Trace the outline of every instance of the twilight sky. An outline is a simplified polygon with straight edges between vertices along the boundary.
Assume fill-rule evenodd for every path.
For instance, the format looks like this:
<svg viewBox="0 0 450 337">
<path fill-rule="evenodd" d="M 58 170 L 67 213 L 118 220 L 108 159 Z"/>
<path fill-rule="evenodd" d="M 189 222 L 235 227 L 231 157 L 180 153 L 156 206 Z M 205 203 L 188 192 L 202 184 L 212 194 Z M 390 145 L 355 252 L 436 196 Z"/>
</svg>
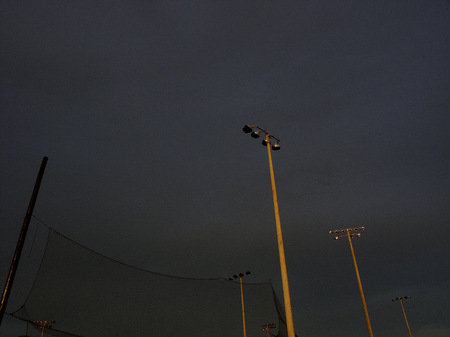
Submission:
<svg viewBox="0 0 450 337">
<path fill-rule="evenodd" d="M 391 297 L 411 295 L 405 305 L 413 337 L 450 337 L 450 249 L 448 244 L 450 213 L 450 2 L 442 0 L 355 1 L 133 1 L 1 1 L 0 6 L 0 154 L 2 158 L 0 197 L 0 278 L 2 290 L 43 155 L 49 158 L 34 215 L 59 232 L 96 251 L 129 264 L 162 273 L 193 277 L 220 277 L 250 269 L 252 282 L 271 281 L 281 299 L 282 293 L 267 153 L 260 143 L 242 132 L 243 124 L 257 124 L 281 140 L 281 150 L 273 154 L 295 327 L 298 337 L 352 337 L 368 335 L 348 243 L 331 239 L 328 230 L 365 225 L 361 238 L 353 240 L 374 335 L 387 337 L 408 336 L 401 309 Z M 22 326 L 6 316 L 0 329 L 0 337 L 23 335 Z M 9 312 L 20 306 L 20 298 L 10 298 Z"/>
</svg>

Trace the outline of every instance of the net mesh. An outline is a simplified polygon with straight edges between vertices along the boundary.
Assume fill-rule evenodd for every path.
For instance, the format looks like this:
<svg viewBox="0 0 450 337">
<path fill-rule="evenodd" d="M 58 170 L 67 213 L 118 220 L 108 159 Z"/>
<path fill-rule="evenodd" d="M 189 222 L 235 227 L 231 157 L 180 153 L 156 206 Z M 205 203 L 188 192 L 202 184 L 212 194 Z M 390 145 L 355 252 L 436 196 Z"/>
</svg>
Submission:
<svg viewBox="0 0 450 337">
<path fill-rule="evenodd" d="M 44 334 L 56 336 L 112 337 L 117 336 L 148 336 L 159 337 L 194 336 L 201 337 L 242 336 L 243 330 L 239 280 L 230 281 L 222 278 L 208 279 L 176 277 L 153 272 L 130 266 L 106 257 L 87 248 L 50 229 L 47 245 L 40 268 L 32 288 L 22 307 L 12 315 L 28 322 L 47 320 L 55 321 L 51 328 L 44 328 Z M 271 283 L 243 283 L 247 337 L 254 337 L 268 335 L 261 328 L 261 324 L 276 323 L 276 328 L 269 330 L 272 335 L 282 337 L 287 336 L 284 318 Z M 30 324 L 37 329 L 30 329 L 28 336 L 40 336 L 42 329 Z"/>
</svg>

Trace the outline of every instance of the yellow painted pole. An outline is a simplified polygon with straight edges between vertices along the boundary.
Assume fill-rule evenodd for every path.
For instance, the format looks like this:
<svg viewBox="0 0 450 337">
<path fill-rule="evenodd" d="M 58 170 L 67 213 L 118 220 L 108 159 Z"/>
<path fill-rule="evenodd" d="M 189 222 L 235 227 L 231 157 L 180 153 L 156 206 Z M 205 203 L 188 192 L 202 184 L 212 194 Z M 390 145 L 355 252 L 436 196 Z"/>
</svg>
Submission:
<svg viewBox="0 0 450 337">
<path fill-rule="evenodd" d="M 408 330 L 410 337 L 412 337 L 412 335 L 408 321 L 406 315 L 403 304 L 401 299 L 400 298 L 400 302 L 402 309 L 405 320 Z"/>
<path fill-rule="evenodd" d="M 243 327 L 243 329 L 244 337 L 246 337 L 246 329 L 245 316 L 244 301 L 243 290 L 242 277 L 239 277 L 240 279 L 241 298 L 242 308 Z"/>
<path fill-rule="evenodd" d="M 357 279 L 360 293 L 364 311 L 365 318 L 368 330 L 369 336 L 373 337 L 373 334 L 370 321 L 368 312 L 364 295 L 362 286 L 358 269 L 355 255 L 352 243 L 349 229 L 348 228 L 346 229 L 349 242 L 352 255 Z"/>
<path fill-rule="evenodd" d="M 274 173 L 271 152 L 270 139 L 269 134 L 266 134 L 267 147 L 268 151 L 268 156 L 272 189 L 277 235 L 279 252 L 280 264 L 281 269 L 282 285 L 284 298 L 286 319 L 286 323 L 287 327 L 288 337 L 295 337 L 295 333 L 293 319 L 290 295 L 287 272 L 284 247 L 281 228 L 281 224 L 277 197 Z"/>
</svg>

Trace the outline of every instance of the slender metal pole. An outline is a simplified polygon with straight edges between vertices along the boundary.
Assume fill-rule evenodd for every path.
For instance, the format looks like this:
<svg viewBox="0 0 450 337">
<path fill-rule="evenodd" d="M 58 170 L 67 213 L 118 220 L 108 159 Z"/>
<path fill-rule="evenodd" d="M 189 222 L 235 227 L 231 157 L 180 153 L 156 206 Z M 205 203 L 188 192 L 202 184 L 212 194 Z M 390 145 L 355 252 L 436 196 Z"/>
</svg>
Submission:
<svg viewBox="0 0 450 337">
<path fill-rule="evenodd" d="M 347 227 L 347 234 L 353 259 L 357 279 L 360 293 L 364 311 L 365 318 L 368 330 L 369 336 L 373 337 L 373 334 L 371 325 L 367 308 L 365 299 L 358 269 L 355 255 L 352 243 L 349 229 Z"/>
<path fill-rule="evenodd" d="M 245 314 L 244 303 L 243 286 L 242 281 L 242 277 L 239 277 L 240 281 L 241 298 L 242 308 L 242 313 L 243 325 L 243 329 L 244 337 L 246 337 L 246 327 Z"/>
<path fill-rule="evenodd" d="M 408 330 L 410 337 L 412 337 L 412 335 L 409 324 L 407 318 L 404 308 L 403 304 L 401 299 L 400 298 L 400 302 L 403 313 L 405 320 Z"/>
<path fill-rule="evenodd" d="M 48 158 L 44 157 L 42 161 L 41 165 L 36 181 L 32 195 L 29 205 L 19 237 L 15 252 L 10 269 L 5 285 L 3 293 L 0 304 L 0 326 L 2 321 L 6 308 L 12 286 L 17 269 L 26 236 L 31 219 L 33 211 L 46 165 Z"/>
<path fill-rule="evenodd" d="M 287 329 L 288 333 L 288 337 L 295 337 L 295 333 L 293 319 L 291 301 L 288 280 L 286 263 L 284 247 L 281 228 L 281 224 L 278 204 L 275 181 L 272 159 L 271 152 L 270 139 L 269 134 L 266 134 L 267 147 L 271 181 L 273 197 L 274 208 L 278 243 L 280 263 L 281 271 L 282 283 L 285 307 L 286 321 Z"/>
</svg>

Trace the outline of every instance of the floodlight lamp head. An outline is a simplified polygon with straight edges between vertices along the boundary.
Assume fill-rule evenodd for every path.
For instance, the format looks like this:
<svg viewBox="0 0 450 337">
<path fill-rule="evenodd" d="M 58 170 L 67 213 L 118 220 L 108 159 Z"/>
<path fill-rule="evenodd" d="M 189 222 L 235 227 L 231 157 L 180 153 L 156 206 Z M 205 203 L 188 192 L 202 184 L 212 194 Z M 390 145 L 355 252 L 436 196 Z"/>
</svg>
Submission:
<svg viewBox="0 0 450 337">
<path fill-rule="evenodd" d="M 249 271 L 246 271 L 245 274 L 248 275 L 252 272 Z"/>
<path fill-rule="evenodd" d="M 243 273 L 239 273 L 239 277 L 241 278 L 245 275 Z"/>
<path fill-rule="evenodd" d="M 251 132 L 251 137 L 255 138 L 255 139 L 260 137 L 260 132 L 256 131 L 252 131 L 254 132 Z"/>
<path fill-rule="evenodd" d="M 278 142 L 276 143 L 272 146 L 272 150 L 275 151 L 276 151 L 280 150 L 280 146 Z"/>
<path fill-rule="evenodd" d="M 249 125 L 245 125 L 242 130 L 243 130 L 244 133 L 250 133 L 252 131 L 252 127 Z"/>
<path fill-rule="evenodd" d="M 264 139 L 263 138 L 262 143 L 263 146 L 268 146 L 266 145 L 270 144 L 270 141 L 266 140 L 268 139 Z"/>
<path fill-rule="evenodd" d="M 337 236 L 333 239 L 338 240 L 340 238 Z"/>
</svg>

